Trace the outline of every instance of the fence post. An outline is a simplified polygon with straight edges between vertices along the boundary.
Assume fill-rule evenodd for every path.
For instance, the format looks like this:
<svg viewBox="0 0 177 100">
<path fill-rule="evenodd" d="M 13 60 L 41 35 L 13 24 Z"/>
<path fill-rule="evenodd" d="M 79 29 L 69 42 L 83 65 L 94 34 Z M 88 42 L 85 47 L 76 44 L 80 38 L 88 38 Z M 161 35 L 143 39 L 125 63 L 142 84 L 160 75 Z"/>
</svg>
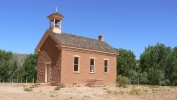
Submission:
<svg viewBox="0 0 177 100">
<path fill-rule="evenodd" d="M 34 82 L 34 77 L 33 79 L 33 84 Z"/>
<path fill-rule="evenodd" d="M 3 84 L 4 82 L 4 77 L 3 79 Z"/>
<path fill-rule="evenodd" d="M 139 84 L 139 76 L 138 78 L 138 86 Z"/>
<path fill-rule="evenodd" d="M 18 77 L 17 79 L 17 84 L 18 82 Z"/>
<path fill-rule="evenodd" d="M 131 83 L 131 77 L 130 79 L 130 85 Z"/>
<path fill-rule="evenodd" d="M 26 79 L 26 84 L 27 82 L 27 77 Z"/>
<path fill-rule="evenodd" d="M 22 77 L 21 79 L 21 84 L 22 82 Z"/>
<path fill-rule="evenodd" d="M 12 79 L 12 84 L 13 82 L 13 77 Z"/>
</svg>

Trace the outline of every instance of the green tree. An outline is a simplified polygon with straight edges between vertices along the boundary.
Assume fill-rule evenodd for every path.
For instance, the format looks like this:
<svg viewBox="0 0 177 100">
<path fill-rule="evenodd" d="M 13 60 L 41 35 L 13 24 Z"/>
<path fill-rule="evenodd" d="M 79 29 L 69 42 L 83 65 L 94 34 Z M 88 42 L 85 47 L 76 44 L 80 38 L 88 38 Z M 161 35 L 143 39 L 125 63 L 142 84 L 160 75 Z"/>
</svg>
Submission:
<svg viewBox="0 0 177 100">
<path fill-rule="evenodd" d="M 135 69 L 136 61 L 134 53 L 132 51 L 123 49 L 117 49 L 119 53 L 119 55 L 117 57 L 117 73 L 118 75 L 122 75 L 131 78 L 129 77 L 136 76 L 137 73 L 136 73 Z"/>
<path fill-rule="evenodd" d="M 170 73 L 170 80 L 173 85 L 177 84 L 177 47 L 176 47 L 174 49 L 173 47 L 171 58 L 170 60 L 172 61 L 170 61 L 171 63 L 170 62 L 171 66 L 170 70 L 171 68 Z"/>
<path fill-rule="evenodd" d="M 163 81 L 168 81 L 165 79 L 169 79 L 170 67 L 170 63 L 171 49 L 170 47 L 167 47 L 163 44 L 158 43 L 154 46 L 150 46 L 150 44 L 146 49 L 145 47 L 145 51 L 140 55 L 140 67 L 142 71 L 141 71 L 142 73 L 145 72 L 148 74 L 148 80 L 150 84 L 158 84 Z"/>
<path fill-rule="evenodd" d="M 5 50 L 1 50 L 0 48 L 0 80 L 1 82 L 3 78 L 6 82 L 7 80 L 10 76 L 11 73 L 8 71 L 10 71 L 9 64 L 11 55 L 12 57 L 12 52 L 8 51 L 10 52 L 6 52 Z"/>
<path fill-rule="evenodd" d="M 36 81 L 37 73 L 37 69 L 36 71 L 37 67 L 37 54 L 29 54 L 25 60 L 23 66 L 23 68 L 22 66 L 18 72 L 18 78 L 22 78 L 23 82 L 26 80 L 27 77 L 28 82 L 32 82 L 33 81 L 33 77 Z"/>
</svg>

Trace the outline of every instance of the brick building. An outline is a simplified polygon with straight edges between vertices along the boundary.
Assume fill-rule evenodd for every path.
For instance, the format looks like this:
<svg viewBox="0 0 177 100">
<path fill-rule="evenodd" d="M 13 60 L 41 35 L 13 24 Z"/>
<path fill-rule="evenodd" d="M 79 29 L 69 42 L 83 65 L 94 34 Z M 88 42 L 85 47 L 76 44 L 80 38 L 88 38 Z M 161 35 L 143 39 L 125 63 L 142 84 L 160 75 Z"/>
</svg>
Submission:
<svg viewBox="0 0 177 100">
<path fill-rule="evenodd" d="M 52 14 L 48 16 L 49 22 L 50 20 L 50 25 L 49 29 L 45 32 L 42 38 L 37 46 L 35 50 L 38 54 L 37 80 L 38 83 L 42 83 L 46 82 L 51 83 L 58 83 L 71 84 L 76 83 L 83 84 L 89 79 L 99 79 L 103 80 L 104 83 L 114 83 L 116 78 L 116 61 L 117 51 L 105 42 L 104 41 L 104 37 L 102 36 L 98 36 L 98 40 L 79 36 L 68 34 L 61 32 L 62 19 L 65 17 L 60 14 L 57 11 Z"/>
</svg>

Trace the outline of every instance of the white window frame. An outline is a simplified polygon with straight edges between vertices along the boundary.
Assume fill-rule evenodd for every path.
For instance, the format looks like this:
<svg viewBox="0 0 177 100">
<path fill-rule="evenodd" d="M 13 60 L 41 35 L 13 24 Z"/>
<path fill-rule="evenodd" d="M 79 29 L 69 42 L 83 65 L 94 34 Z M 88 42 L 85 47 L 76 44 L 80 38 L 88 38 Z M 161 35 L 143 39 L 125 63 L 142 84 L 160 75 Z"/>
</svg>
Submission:
<svg viewBox="0 0 177 100">
<path fill-rule="evenodd" d="M 78 73 L 80 73 L 80 56 L 76 55 L 74 55 L 73 64 L 73 72 Z M 74 61 L 75 57 L 78 57 L 78 71 L 74 71 L 74 67 L 75 63 L 74 65 L 75 62 Z"/>
<path fill-rule="evenodd" d="M 89 67 L 89 71 L 90 73 L 95 73 L 95 57 L 90 57 Z M 94 63 L 93 67 L 94 66 L 93 72 L 91 72 L 90 68 L 91 66 L 91 59 L 93 59 Z"/>
<path fill-rule="evenodd" d="M 105 58 L 104 59 L 104 73 L 109 73 L 109 59 Z M 105 72 L 105 66 L 106 68 L 105 64 L 105 61 L 107 61 L 107 72 Z"/>
</svg>

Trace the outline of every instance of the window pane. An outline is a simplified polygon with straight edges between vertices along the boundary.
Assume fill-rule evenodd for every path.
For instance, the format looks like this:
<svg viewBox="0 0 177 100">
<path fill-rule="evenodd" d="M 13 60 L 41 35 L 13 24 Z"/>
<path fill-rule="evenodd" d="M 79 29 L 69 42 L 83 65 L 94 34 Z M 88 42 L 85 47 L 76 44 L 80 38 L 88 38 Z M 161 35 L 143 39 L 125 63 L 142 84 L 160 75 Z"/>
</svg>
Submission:
<svg viewBox="0 0 177 100">
<path fill-rule="evenodd" d="M 74 64 L 78 64 L 78 61 L 79 57 L 74 57 Z"/>
<path fill-rule="evenodd" d="M 104 67 L 104 72 L 107 72 L 107 67 Z"/>
<path fill-rule="evenodd" d="M 105 60 L 104 66 L 108 66 L 107 65 L 108 60 Z"/>
<path fill-rule="evenodd" d="M 92 64 L 90 67 L 90 72 L 94 72 L 94 66 Z"/>
<path fill-rule="evenodd" d="M 94 65 L 94 59 L 90 59 L 90 65 Z"/>
<path fill-rule="evenodd" d="M 74 71 L 78 71 L 78 65 L 74 65 Z"/>
</svg>

